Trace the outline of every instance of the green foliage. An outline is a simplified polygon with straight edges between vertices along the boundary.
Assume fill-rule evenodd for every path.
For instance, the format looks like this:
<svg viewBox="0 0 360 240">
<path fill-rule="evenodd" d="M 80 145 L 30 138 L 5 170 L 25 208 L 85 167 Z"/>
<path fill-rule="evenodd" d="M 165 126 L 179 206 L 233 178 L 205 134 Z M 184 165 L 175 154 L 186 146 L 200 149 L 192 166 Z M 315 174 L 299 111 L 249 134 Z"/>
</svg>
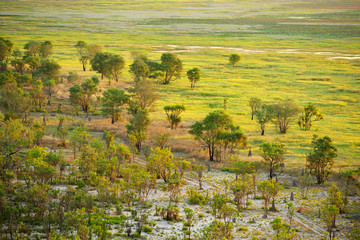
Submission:
<svg viewBox="0 0 360 240">
<path fill-rule="evenodd" d="M 266 214 L 268 211 L 268 205 L 271 199 L 274 201 L 277 195 L 282 188 L 282 187 L 279 182 L 277 182 L 273 180 L 262 180 L 257 186 L 257 188 L 261 195 L 264 200 L 264 204 L 265 212 Z"/>
<path fill-rule="evenodd" d="M 81 83 L 81 86 L 77 85 L 75 85 L 69 89 L 70 95 L 70 100 L 71 104 L 75 105 L 79 105 L 81 106 L 83 111 L 87 113 L 90 110 L 91 106 L 90 101 L 92 97 L 97 91 L 98 81 L 95 77 L 91 79 L 87 79 L 85 82 Z"/>
<path fill-rule="evenodd" d="M 295 239 L 297 235 L 297 233 L 295 229 L 290 229 L 290 227 L 283 223 L 281 217 L 277 216 L 277 218 L 270 222 L 271 227 L 275 230 L 276 236 L 275 234 L 274 239 L 279 240 L 288 240 Z"/>
<path fill-rule="evenodd" d="M 269 176 L 271 180 L 275 175 L 275 171 L 280 165 L 280 164 L 284 162 L 284 155 L 286 152 L 286 150 L 283 143 L 273 143 L 265 142 L 260 146 L 260 150 L 262 151 L 261 155 L 265 162 L 265 163 L 269 165 Z"/>
<path fill-rule="evenodd" d="M 142 143 L 147 137 L 147 130 L 150 123 L 150 120 L 148 116 L 148 111 L 138 110 L 133 116 L 133 117 L 126 126 L 127 132 L 129 137 L 130 136 L 133 140 L 134 138 L 134 144 L 138 152 L 139 150 L 140 152 Z"/>
<path fill-rule="evenodd" d="M 189 133 L 195 136 L 195 139 L 200 141 L 205 144 L 208 149 L 209 155 L 209 160 L 214 161 L 216 152 L 222 153 L 224 154 L 227 147 L 231 147 L 229 148 L 232 149 L 246 145 L 246 137 L 239 129 L 239 128 L 234 126 L 231 119 L 229 115 L 223 111 L 215 111 L 207 115 L 203 121 L 198 121 L 193 124 Z M 226 148 L 221 151 L 221 147 Z M 221 157 L 218 159 L 221 160 Z"/>
<path fill-rule="evenodd" d="M 169 84 L 171 80 L 178 79 L 181 77 L 182 65 L 182 61 L 173 53 L 163 53 L 161 57 L 161 70 L 164 71 L 165 75 L 164 73 L 165 76 L 162 82 L 163 82 L 164 85 Z"/>
<path fill-rule="evenodd" d="M 162 178 L 166 183 L 171 176 L 172 176 L 176 169 L 176 167 L 173 160 L 173 156 L 170 148 L 165 148 L 161 149 L 160 147 L 155 147 L 157 148 L 152 149 L 152 153 L 148 159 L 146 164 L 149 171 L 157 176 Z"/>
<path fill-rule="evenodd" d="M 131 114 L 135 114 L 138 110 L 139 109 L 143 111 L 151 109 L 154 103 L 157 99 L 158 95 L 155 90 L 152 82 L 148 80 L 139 80 L 135 82 L 135 84 L 134 88 L 128 90 L 132 94 L 130 99 L 129 106 L 129 111 Z"/>
<path fill-rule="evenodd" d="M 177 128 L 178 124 L 182 122 L 182 118 L 180 116 L 181 113 L 185 111 L 185 106 L 183 105 L 166 105 L 168 106 L 164 106 L 164 110 L 167 116 L 167 119 L 170 125 L 171 129 Z"/>
<path fill-rule="evenodd" d="M 229 57 L 229 62 L 233 67 L 234 68 L 236 63 L 238 63 L 241 59 L 240 55 L 238 54 L 231 54 Z"/>
<path fill-rule="evenodd" d="M 200 81 L 200 69 L 198 68 L 194 68 L 187 71 L 187 75 L 189 80 L 191 84 L 191 88 L 195 88 L 196 83 L 199 81 Z"/>
<path fill-rule="evenodd" d="M 332 142 L 331 138 L 327 136 L 320 138 L 315 134 L 311 143 L 311 149 L 309 153 L 306 157 L 307 163 L 307 168 L 310 169 L 310 173 L 317 178 L 317 183 L 320 184 L 324 183 L 331 174 L 331 169 L 334 164 L 334 160 L 337 156 L 337 148 Z"/>
<path fill-rule="evenodd" d="M 280 134 L 285 134 L 289 128 L 289 125 L 297 115 L 300 111 L 299 107 L 291 100 L 289 98 L 288 100 L 284 100 L 272 106 L 273 112 L 273 121 L 279 130 Z"/>
<path fill-rule="evenodd" d="M 251 119 L 252 121 L 255 114 L 255 112 L 259 109 L 262 104 L 262 100 L 258 98 L 254 97 L 252 97 L 248 102 L 248 104 L 251 109 Z"/>
<path fill-rule="evenodd" d="M 202 205 L 206 205 L 208 201 L 208 199 L 197 190 L 193 187 L 192 188 L 188 188 L 186 192 L 189 197 L 189 203 L 192 204 L 196 205 L 197 204 Z"/>
<path fill-rule="evenodd" d="M 109 53 L 107 53 L 97 52 L 94 57 L 90 62 L 92 67 L 92 70 L 96 71 L 101 74 L 101 79 L 105 78 L 104 77 L 104 75 L 109 75 L 111 70 L 110 71 L 110 67 L 108 63 L 110 60 L 112 55 Z"/>
<path fill-rule="evenodd" d="M 111 123 L 113 124 L 117 121 L 122 119 L 122 117 L 121 113 L 124 106 L 128 101 L 128 97 L 122 89 L 111 88 L 103 92 L 102 105 L 102 114 L 105 116 L 111 116 Z"/>
<path fill-rule="evenodd" d="M 266 124 L 272 120 L 273 118 L 273 110 L 272 106 L 264 104 L 260 105 L 262 106 L 257 107 L 257 108 L 254 113 L 255 116 L 257 121 L 260 126 L 261 130 L 261 135 L 264 135 L 265 131 Z"/>
<path fill-rule="evenodd" d="M 51 80 L 57 81 L 59 79 L 59 75 L 61 67 L 56 61 L 46 59 L 41 62 L 41 64 L 33 73 L 34 78 L 37 79 L 41 80 L 44 82 Z"/>
<path fill-rule="evenodd" d="M 313 122 L 323 120 L 323 116 L 320 111 L 314 104 L 310 103 L 309 104 L 305 106 L 302 112 L 302 114 L 299 118 L 298 124 L 302 130 L 309 131 L 312 126 L 312 124 Z"/>
<path fill-rule="evenodd" d="M 5 39 L 2 37 L 0 37 L 0 61 L 4 61 L 8 56 L 10 56 L 12 50 L 13 44 L 10 40 Z"/>
</svg>

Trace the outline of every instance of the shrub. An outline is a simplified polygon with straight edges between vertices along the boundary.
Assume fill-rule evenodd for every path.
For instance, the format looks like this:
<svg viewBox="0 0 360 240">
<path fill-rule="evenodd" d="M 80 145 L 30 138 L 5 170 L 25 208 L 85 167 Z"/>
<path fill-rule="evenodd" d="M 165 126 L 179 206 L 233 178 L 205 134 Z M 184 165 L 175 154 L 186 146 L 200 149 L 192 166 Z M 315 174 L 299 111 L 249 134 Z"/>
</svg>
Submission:
<svg viewBox="0 0 360 240">
<path fill-rule="evenodd" d="M 207 198 L 194 188 L 189 188 L 187 191 L 188 197 L 189 195 L 189 200 L 190 204 L 198 204 L 202 205 L 207 204 L 208 200 Z"/>
</svg>

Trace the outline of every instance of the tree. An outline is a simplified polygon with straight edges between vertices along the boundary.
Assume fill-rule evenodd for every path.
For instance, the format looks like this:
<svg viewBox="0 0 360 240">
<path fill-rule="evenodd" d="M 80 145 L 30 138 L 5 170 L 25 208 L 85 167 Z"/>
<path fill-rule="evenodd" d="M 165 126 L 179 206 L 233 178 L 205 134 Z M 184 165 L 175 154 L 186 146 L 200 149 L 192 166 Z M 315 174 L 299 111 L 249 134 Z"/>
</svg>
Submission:
<svg viewBox="0 0 360 240">
<path fill-rule="evenodd" d="M 327 202 L 322 204 L 332 205 L 336 207 L 339 211 L 340 214 L 341 210 L 341 209 L 343 205 L 343 194 L 335 184 L 332 184 L 329 190 L 328 191 L 328 195 L 326 199 L 324 200 Z M 336 216 L 334 216 L 333 219 L 332 223 L 332 227 L 336 227 Z"/>
<path fill-rule="evenodd" d="M 82 64 L 83 68 L 83 71 L 86 71 L 86 66 L 89 60 L 89 54 L 87 46 L 87 43 L 84 41 L 78 41 L 76 45 L 73 46 L 76 47 L 78 54 L 79 60 Z"/>
<path fill-rule="evenodd" d="M 289 127 L 289 125 L 292 121 L 297 115 L 300 111 L 299 107 L 291 100 L 285 100 L 273 105 L 273 111 L 274 121 L 275 125 L 279 128 L 279 132 L 284 135 L 287 131 Z"/>
<path fill-rule="evenodd" d="M 263 198 L 264 200 L 264 205 L 265 213 L 267 216 L 268 210 L 268 206 L 271 199 L 273 200 L 273 204 L 278 193 L 281 189 L 281 187 L 280 183 L 273 180 L 262 180 L 257 186 L 258 190 Z"/>
<path fill-rule="evenodd" d="M 128 135 L 133 136 L 135 140 L 135 146 L 138 151 L 140 151 L 142 142 L 147 138 L 147 130 L 150 123 L 150 120 L 148 116 L 148 112 L 143 110 L 138 110 L 133 116 L 133 117 L 126 126 Z"/>
<path fill-rule="evenodd" d="M 120 75 L 122 70 L 124 67 L 125 63 L 124 58 L 118 55 L 112 55 L 108 62 L 110 70 L 109 71 L 109 75 L 113 78 L 114 78 L 117 83 L 118 81 L 119 75 Z"/>
<path fill-rule="evenodd" d="M 187 71 L 187 75 L 189 80 L 191 84 L 191 88 L 194 88 L 196 84 L 200 79 L 200 69 L 198 68 L 194 68 Z"/>
<path fill-rule="evenodd" d="M 69 89 L 70 95 L 70 102 L 73 104 L 77 104 L 81 105 L 83 111 L 87 113 L 87 114 L 91 107 L 90 101 L 92 97 L 97 91 L 97 86 L 99 82 L 97 78 L 91 78 L 93 79 L 88 79 L 79 86 L 80 85 L 75 85 Z"/>
<path fill-rule="evenodd" d="M 261 135 L 264 135 L 266 124 L 272 120 L 273 116 L 273 114 L 272 107 L 268 105 L 263 104 L 257 110 L 256 109 L 254 114 L 258 123 L 259 123 L 261 130 Z"/>
<path fill-rule="evenodd" d="M 40 56 L 40 51 L 41 43 L 38 41 L 29 41 L 29 42 L 25 44 L 24 49 L 27 50 L 27 56 L 34 56 L 32 57 Z"/>
<path fill-rule="evenodd" d="M 155 149 L 152 149 L 152 153 L 148 159 L 146 164 L 149 171 L 155 175 L 163 179 L 164 182 L 167 182 L 171 175 L 175 172 L 176 168 L 176 167 L 173 160 L 173 155 L 170 148 L 165 148 L 161 149 L 160 147 L 156 147 Z"/>
<path fill-rule="evenodd" d="M 121 114 L 123 106 L 128 102 L 128 98 L 123 90 L 121 89 L 110 88 L 104 92 L 103 91 L 102 106 L 102 112 L 104 116 L 111 116 L 111 121 L 113 125 L 116 121 L 121 120 Z"/>
<path fill-rule="evenodd" d="M 52 54 L 52 50 L 53 46 L 51 42 L 52 41 L 44 41 L 46 42 L 41 42 L 39 52 L 40 50 L 40 54 L 42 58 L 47 58 Z"/>
<path fill-rule="evenodd" d="M 13 44 L 10 40 L 7 40 L 2 37 L 0 37 L 0 61 L 4 61 L 8 56 L 10 56 L 12 50 Z"/>
<path fill-rule="evenodd" d="M 26 63 L 22 53 L 19 49 L 15 49 L 12 54 L 13 59 L 11 61 L 11 65 L 14 67 L 15 71 L 19 73 L 19 74 L 23 74 L 26 68 Z"/>
<path fill-rule="evenodd" d="M 195 136 L 195 139 L 200 141 L 205 144 L 208 149 L 209 155 L 209 160 L 214 162 L 214 157 L 216 152 L 220 149 L 221 145 L 220 138 L 221 134 L 225 139 L 225 133 L 231 133 L 231 129 L 237 129 L 232 125 L 232 121 L 229 115 L 223 111 L 215 111 L 207 115 L 203 121 L 198 121 L 193 124 L 189 133 Z M 241 141 L 236 144 L 243 144 L 246 137 L 244 139 L 244 135 L 241 135 Z M 237 132 L 235 136 L 240 136 Z"/>
<path fill-rule="evenodd" d="M 0 108 L 4 113 L 12 115 L 17 117 L 18 118 L 23 118 L 25 121 L 29 111 L 30 111 L 32 106 L 31 101 L 30 95 L 26 92 L 25 92 L 20 88 L 17 87 L 15 82 L 9 82 L 0 87 Z"/>
<path fill-rule="evenodd" d="M 233 67 L 234 68 L 236 63 L 237 63 L 239 62 L 241 58 L 239 54 L 231 54 L 229 57 L 229 62 Z"/>
<path fill-rule="evenodd" d="M 313 122 L 323 120 L 323 116 L 319 110 L 314 104 L 310 103 L 304 107 L 302 114 L 299 118 L 299 119 L 298 123 L 301 129 L 306 131 L 310 130 L 311 127 Z"/>
<path fill-rule="evenodd" d="M 339 208 L 338 208 L 334 205 L 326 203 L 328 202 L 323 202 L 322 206 L 321 207 L 321 219 L 324 223 L 329 233 L 329 239 L 331 240 L 332 238 L 332 233 L 333 223 L 339 213 Z"/>
<path fill-rule="evenodd" d="M 105 78 L 104 77 L 104 75 L 108 75 L 110 74 L 110 70 L 109 61 L 111 59 L 112 55 L 109 53 L 105 53 L 97 52 L 94 57 L 90 62 L 93 70 L 96 71 L 101 74 L 101 79 Z"/>
<path fill-rule="evenodd" d="M 165 73 L 164 79 L 163 80 L 163 84 L 166 85 L 170 83 L 170 82 L 173 78 L 177 79 L 181 77 L 182 65 L 182 61 L 173 53 L 163 53 L 161 57 L 161 65 L 162 69 Z"/>
<path fill-rule="evenodd" d="M 182 120 L 180 116 L 180 115 L 185 109 L 184 105 L 168 105 L 164 107 L 164 110 L 167 116 L 167 119 L 170 125 L 171 129 L 175 129 Z"/>
<path fill-rule="evenodd" d="M 11 171 L 16 169 L 18 166 L 16 161 L 18 153 L 23 149 L 28 147 L 32 143 L 32 139 L 30 138 L 31 134 L 30 130 L 22 124 L 20 120 L 7 120 L 2 122 L 0 126 L 0 177 L 4 182 L 6 177 L 5 171 L 7 170 Z"/>
<path fill-rule="evenodd" d="M 133 63 L 130 66 L 129 72 L 133 74 L 135 82 L 140 80 L 144 80 L 149 76 L 150 72 L 149 67 L 146 63 L 147 58 L 145 57 L 147 56 L 139 56 L 135 58 Z"/>
<path fill-rule="evenodd" d="M 297 233 L 296 229 L 292 229 L 285 224 L 282 220 L 281 217 L 277 216 L 277 218 L 270 222 L 271 227 L 275 230 L 276 234 L 274 239 L 279 240 L 290 240 L 296 238 Z"/>
<path fill-rule="evenodd" d="M 48 102 L 49 106 L 51 103 L 52 92 L 51 90 L 56 84 L 57 83 L 53 80 L 49 80 L 44 82 L 43 83 L 44 86 L 48 87 L 48 97 L 49 95 Z"/>
<path fill-rule="evenodd" d="M 204 165 L 196 165 L 195 167 L 194 165 L 194 170 L 196 174 L 197 180 L 198 178 L 199 186 L 199 190 L 202 190 L 202 182 L 203 172 L 206 170 L 206 166 Z"/>
<path fill-rule="evenodd" d="M 28 64 L 29 68 L 31 71 L 32 72 L 33 72 L 40 66 L 41 62 L 40 57 L 28 56 L 26 56 L 25 61 L 26 64 Z"/>
<path fill-rule="evenodd" d="M 193 221 L 195 221 L 195 215 L 193 210 L 189 208 L 184 208 L 184 210 L 186 217 L 187 221 L 186 223 L 186 227 L 184 222 L 185 235 L 186 234 L 188 235 L 188 239 L 190 240 L 191 238 L 191 228 L 193 225 Z"/>
<path fill-rule="evenodd" d="M 253 118 L 257 109 L 262 105 L 262 100 L 258 98 L 253 97 L 249 99 L 248 105 L 250 106 L 251 110 L 251 120 L 253 120 Z"/>
<path fill-rule="evenodd" d="M 273 143 L 265 142 L 260 146 L 260 150 L 262 151 L 261 155 L 264 160 L 269 166 L 269 176 L 271 180 L 276 174 L 275 173 L 276 168 L 282 163 L 284 162 L 284 155 L 286 151 L 283 144 L 279 143 Z"/>
<path fill-rule="evenodd" d="M 320 184 L 324 183 L 331 174 L 331 169 L 334 164 L 334 160 L 337 156 L 337 148 L 332 142 L 331 138 L 327 136 L 320 138 L 315 134 L 311 143 L 311 148 L 309 153 L 306 157 L 307 164 L 307 168 L 310 169 L 310 173 L 317 178 L 317 183 Z"/>
<path fill-rule="evenodd" d="M 255 172 L 255 165 L 253 162 L 245 161 L 238 161 L 236 162 L 235 162 L 232 168 L 232 170 L 236 175 L 236 180 L 238 180 L 238 175 L 241 175 L 242 178 L 244 178 L 246 174 L 250 174 Z"/>
<path fill-rule="evenodd" d="M 237 205 L 238 211 L 242 210 L 241 209 L 246 207 L 246 203 L 244 200 L 245 196 L 248 196 L 252 190 L 251 179 L 249 175 L 246 175 L 246 177 L 237 180 L 231 184 L 230 188 L 232 191 L 234 196 L 234 200 Z"/>
<path fill-rule="evenodd" d="M 132 93 L 131 100 L 129 103 L 129 110 L 132 114 L 136 113 L 138 109 L 143 110 L 141 111 L 149 110 L 157 99 L 158 95 L 155 90 L 152 82 L 148 80 L 140 80 L 135 82 L 135 84 L 134 88 L 130 89 L 129 92 Z"/>
<path fill-rule="evenodd" d="M 53 60 L 49 60 L 47 59 L 43 61 L 42 61 L 41 65 L 37 68 L 37 70 L 33 72 L 34 77 L 43 81 L 43 82 L 51 80 L 57 81 L 59 79 L 59 75 L 61 67 L 58 63 Z"/>
</svg>

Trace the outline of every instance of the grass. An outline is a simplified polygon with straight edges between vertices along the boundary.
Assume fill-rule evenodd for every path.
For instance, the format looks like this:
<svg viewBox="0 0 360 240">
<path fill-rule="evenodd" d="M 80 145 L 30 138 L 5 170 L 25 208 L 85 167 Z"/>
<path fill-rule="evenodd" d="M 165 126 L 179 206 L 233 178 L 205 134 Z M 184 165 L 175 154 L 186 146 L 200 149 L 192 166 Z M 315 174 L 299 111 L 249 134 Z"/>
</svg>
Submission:
<svg viewBox="0 0 360 240">
<path fill-rule="evenodd" d="M 25 43 L 31 40 L 51 40 L 54 45 L 54 58 L 62 65 L 62 75 L 74 70 L 85 77 L 93 76 L 95 72 L 82 72 L 73 47 L 78 40 L 102 44 L 105 51 L 121 54 L 125 58 L 127 66 L 132 62 L 131 51 L 140 51 L 145 53 L 152 59 L 159 60 L 163 51 L 175 51 L 183 61 L 184 69 L 182 78 L 166 86 L 159 86 L 160 97 L 151 116 L 154 125 L 163 124 L 165 117 L 163 105 L 181 103 L 188 107 L 183 116 L 185 122 L 183 132 L 187 131 L 192 122 L 203 119 L 209 112 L 223 108 L 223 98 L 229 98 L 227 107 L 234 120 L 249 137 L 249 142 L 254 154 L 259 154 L 258 145 L 263 141 L 283 141 L 288 149 L 288 161 L 290 165 L 302 165 L 313 134 L 330 136 L 339 149 L 338 166 L 360 166 L 360 118 L 359 95 L 360 65 L 358 59 L 332 59 L 332 57 L 350 57 L 359 56 L 360 25 L 356 2 L 350 0 L 344 1 L 336 0 L 329 4 L 304 1 L 297 1 L 296 4 L 271 2 L 258 5 L 259 1 L 246 2 L 214 0 L 210 3 L 204 0 L 191 1 L 191 5 L 187 0 L 152 1 L 148 0 L 136 1 L 40 1 L 0 1 L 0 30 L 3 37 L 11 39 L 17 48 L 22 48 Z M 294 123 L 287 135 L 279 135 L 271 124 L 267 128 L 264 136 L 260 136 L 259 128 L 255 121 L 251 121 L 247 102 L 250 97 L 259 97 L 268 103 L 289 98 L 294 99 L 301 107 L 310 102 L 316 104 L 324 114 L 324 121 L 315 123 L 311 131 L 307 132 L 301 131 Z M 194 67 L 201 68 L 201 79 L 196 88 L 192 90 L 186 76 L 186 71 Z M 233 52 L 240 53 L 242 58 L 239 64 L 234 68 L 228 64 L 228 56 Z M 126 86 L 132 79 L 127 68 L 123 72 L 121 83 L 112 86 Z M 192 137 L 186 133 L 180 135 L 181 141 L 191 146 Z M 109 127 L 104 120 L 96 129 Z M 176 148 L 186 151 L 186 145 Z M 67 85 L 62 87 L 61 92 L 66 92 Z M 107 85 L 105 80 L 101 86 L 106 89 Z M 118 124 L 118 128 L 123 128 L 123 124 Z M 242 155 L 246 156 L 247 151 L 243 151 Z"/>
</svg>

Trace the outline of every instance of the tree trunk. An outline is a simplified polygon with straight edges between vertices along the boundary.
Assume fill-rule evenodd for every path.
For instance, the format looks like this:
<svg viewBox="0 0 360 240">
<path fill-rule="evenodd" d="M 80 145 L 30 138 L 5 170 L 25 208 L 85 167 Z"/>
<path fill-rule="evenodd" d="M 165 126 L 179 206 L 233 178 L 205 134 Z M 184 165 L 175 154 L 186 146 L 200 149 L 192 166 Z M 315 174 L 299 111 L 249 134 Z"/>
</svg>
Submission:
<svg viewBox="0 0 360 240">
<path fill-rule="evenodd" d="M 86 67 L 84 61 L 83 64 L 83 71 L 86 71 Z"/>
<path fill-rule="evenodd" d="M 262 132 L 261 134 L 263 137 L 264 133 L 264 129 L 262 129 Z"/>
</svg>

